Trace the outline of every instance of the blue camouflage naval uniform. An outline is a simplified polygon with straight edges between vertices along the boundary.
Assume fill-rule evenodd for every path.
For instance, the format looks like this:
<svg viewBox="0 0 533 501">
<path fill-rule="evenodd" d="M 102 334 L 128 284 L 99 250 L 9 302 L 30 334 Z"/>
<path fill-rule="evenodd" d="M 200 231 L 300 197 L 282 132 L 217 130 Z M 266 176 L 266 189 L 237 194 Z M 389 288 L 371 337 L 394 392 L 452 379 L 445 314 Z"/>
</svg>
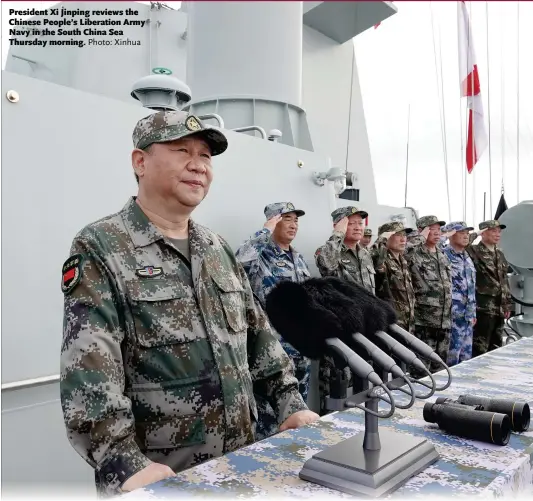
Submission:
<svg viewBox="0 0 533 501">
<path fill-rule="evenodd" d="M 253 291 L 264 309 L 267 295 L 278 282 L 285 281 L 302 282 L 310 277 L 309 269 L 303 257 L 291 246 L 289 251 L 284 251 L 273 241 L 271 231 L 266 227 L 257 232 L 237 250 L 236 257 L 246 271 Z M 299 392 L 306 402 L 309 388 L 310 368 L 310 360 L 304 357 L 291 345 L 280 337 L 280 343 L 295 365 L 295 375 L 299 382 Z M 256 431 L 256 439 L 261 440 L 277 432 L 278 424 L 275 413 L 268 401 L 256 395 L 259 418 Z M 293 204 L 284 202 L 271 204 L 265 207 L 264 211 L 267 221 L 275 216 L 294 212 L 299 217 L 305 215 L 304 211 L 296 210 Z"/>
<path fill-rule="evenodd" d="M 451 264 L 452 294 L 452 319 L 450 345 L 447 363 L 450 367 L 472 358 L 473 321 L 476 317 L 476 270 L 472 260 L 466 251 L 458 252 L 450 245 L 446 245 L 441 249 L 448 258 Z M 442 228 L 443 232 L 473 230 L 473 227 L 467 227 L 465 222 L 452 222 Z"/>
</svg>

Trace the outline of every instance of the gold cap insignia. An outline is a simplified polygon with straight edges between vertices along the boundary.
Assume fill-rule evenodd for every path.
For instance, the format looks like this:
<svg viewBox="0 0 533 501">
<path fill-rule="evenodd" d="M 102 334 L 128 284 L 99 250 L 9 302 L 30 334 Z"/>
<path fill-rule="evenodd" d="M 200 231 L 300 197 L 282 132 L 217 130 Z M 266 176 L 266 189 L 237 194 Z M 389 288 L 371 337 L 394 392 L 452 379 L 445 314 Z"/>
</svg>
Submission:
<svg viewBox="0 0 533 501">
<path fill-rule="evenodd" d="M 357 209 L 354 207 L 353 206 L 351 210 L 352 214 L 353 214 L 357 212 Z"/>
<path fill-rule="evenodd" d="M 203 128 L 202 127 L 198 120 L 195 116 L 189 116 L 186 121 L 185 124 L 188 130 L 193 131 L 201 130 Z"/>
<path fill-rule="evenodd" d="M 292 210 L 294 210 L 294 205 L 292 203 L 288 203 L 287 205 L 287 209 Z"/>
</svg>

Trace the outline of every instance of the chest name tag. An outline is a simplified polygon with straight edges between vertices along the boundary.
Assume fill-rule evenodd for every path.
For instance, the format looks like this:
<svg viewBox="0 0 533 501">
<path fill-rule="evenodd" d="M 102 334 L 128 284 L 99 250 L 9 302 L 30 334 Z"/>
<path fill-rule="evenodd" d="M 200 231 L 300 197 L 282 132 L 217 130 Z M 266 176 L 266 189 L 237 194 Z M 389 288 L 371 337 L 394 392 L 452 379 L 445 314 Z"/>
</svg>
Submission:
<svg viewBox="0 0 533 501">
<path fill-rule="evenodd" d="M 350 263 L 350 260 L 348 259 L 344 259 L 340 261 L 343 263 L 348 264 Z"/>
<path fill-rule="evenodd" d="M 281 267 L 286 267 L 286 263 L 282 261 L 279 261 L 275 263 L 276 266 Z"/>
<path fill-rule="evenodd" d="M 136 270 L 137 275 L 141 277 L 155 277 L 160 275 L 164 272 L 163 271 L 161 267 L 146 266 L 146 267 L 139 269 Z"/>
</svg>

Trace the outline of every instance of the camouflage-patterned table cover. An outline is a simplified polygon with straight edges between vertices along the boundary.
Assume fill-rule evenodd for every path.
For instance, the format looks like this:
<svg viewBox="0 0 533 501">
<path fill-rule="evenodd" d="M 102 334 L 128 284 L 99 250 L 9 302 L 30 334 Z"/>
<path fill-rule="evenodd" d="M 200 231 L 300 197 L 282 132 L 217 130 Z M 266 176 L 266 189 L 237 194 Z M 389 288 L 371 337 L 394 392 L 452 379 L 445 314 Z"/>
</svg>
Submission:
<svg viewBox="0 0 533 501">
<path fill-rule="evenodd" d="M 182 472 L 174 478 L 162 481 L 122 496 L 127 498 L 148 499 L 161 499 L 179 497 L 291 497 L 295 498 L 326 497 L 347 498 L 352 496 L 301 480 L 298 474 L 305 461 L 319 451 L 361 432 L 364 428 L 364 413 L 358 410 L 348 410 L 331 414 L 304 428 L 285 432 L 214 460 Z M 422 409 L 425 401 L 418 401 L 408 410 L 397 409 L 392 418 L 379 420 L 380 427 L 427 438 L 434 444 L 440 456 L 436 463 L 414 477 L 388 497 L 394 498 L 449 497 L 476 495 L 495 497 L 530 494 L 533 501 L 533 427 L 521 434 L 513 433 L 508 445 L 503 447 L 448 435 L 422 419 Z M 482 396 L 521 399 L 533 406 L 533 338 L 527 338 L 452 368 L 454 378 L 451 387 L 428 400 L 432 401 L 439 396 L 458 396 L 464 393 L 472 393 Z M 446 376 L 439 373 L 436 379 L 439 384 L 445 382 Z"/>
</svg>

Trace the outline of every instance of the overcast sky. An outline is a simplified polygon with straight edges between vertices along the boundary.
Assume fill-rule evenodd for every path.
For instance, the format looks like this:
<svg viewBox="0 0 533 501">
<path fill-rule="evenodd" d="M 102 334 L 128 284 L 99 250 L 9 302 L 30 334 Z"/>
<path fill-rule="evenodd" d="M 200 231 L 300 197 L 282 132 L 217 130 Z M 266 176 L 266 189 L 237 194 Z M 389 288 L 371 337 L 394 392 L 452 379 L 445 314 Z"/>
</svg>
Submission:
<svg viewBox="0 0 533 501">
<path fill-rule="evenodd" d="M 465 203 L 463 188 L 465 167 L 464 152 L 466 145 L 466 102 L 459 95 L 459 81 L 456 2 L 395 2 L 399 12 L 385 21 L 376 30 L 371 29 L 355 38 L 356 54 L 379 203 L 396 206 L 404 206 L 408 111 L 410 106 L 409 159 L 407 205 L 418 209 L 421 215 L 430 213 L 449 221 L 442 129 L 445 122 L 447 159 L 451 213 L 452 219 L 462 219 Z M 492 2 L 465 2 L 471 19 L 488 131 L 488 96 L 490 91 L 491 163 L 488 148 L 471 175 L 467 176 L 466 218 L 471 223 L 479 223 L 483 217 L 483 193 L 487 191 L 487 218 L 492 217 L 500 196 L 503 167 L 506 198 L 509 206 L 517 204 L 517 138 L 519 134 L 520 157 L 520 200 L 533 199 L 533 95 L 526 89 L 533 89 L 533 62 L 530 51 L 533 46 L 533 2 L 519 2 L 508 1 Z M 56 2 L 2 2 L 2 69 L 5 65 L 8 49 L 8 10 L 18 3 L 23 8 L 47 8 Z M 489 179 L 492 170 L 492 211 L 490 206 Z M 520 65 L 518 65 L 518 34 L 520 38 Z M 178 9 L 181 2 L 165 2 Z M 489 39 L 487 44 L 487 7 Z"/>
<path fill-rule="evenodd" d="M 452 220 L 463 218 L 464 197 L 462 193 L 465 168 L 464 153 L 460 152 L 466 148 L 466 102 L 460 98 L 457 31 L 457 2 L 395 2 L 399 12 L 385 21 L 376 30 L 371 29 L 355 38 L 356 55 L 362 89 L 364 107 L 378 192 L 379 203 L 403 206 L 404 198 L 408 111 L 410 104 L 409 163 L 407 204 L 419 210 L 421 214 L 437 213 L 438 217 L 449 220 L 441 126 L 445 123 Z M 488 132 L 488 95 L 490 90 L 492 197 L 492 212 L 490 212 L 488 148 L 467 180 L 467 220 L 477 223 L 483 219 L 483 193 L 487 191 L 487 218 L 495 212 L 500 197 L 503 165 L 506 200 L 509 206 L 517 204 L 517 117 L 519 117 L 520 181 L 520 200 L 533 199 L 533 59 L 530 54 L 533 43 L 533 2 L 517 2 L 466 2 L 473 30 L 473 41 L 479 69 Z M 518 34 L 520 38 L 520 55 L 517 48 Z M 489 40 L 487 44 L 487 4 Z M 517 113 L 517 95 L 519 99 L 519 113 Z"/>
</svg>

